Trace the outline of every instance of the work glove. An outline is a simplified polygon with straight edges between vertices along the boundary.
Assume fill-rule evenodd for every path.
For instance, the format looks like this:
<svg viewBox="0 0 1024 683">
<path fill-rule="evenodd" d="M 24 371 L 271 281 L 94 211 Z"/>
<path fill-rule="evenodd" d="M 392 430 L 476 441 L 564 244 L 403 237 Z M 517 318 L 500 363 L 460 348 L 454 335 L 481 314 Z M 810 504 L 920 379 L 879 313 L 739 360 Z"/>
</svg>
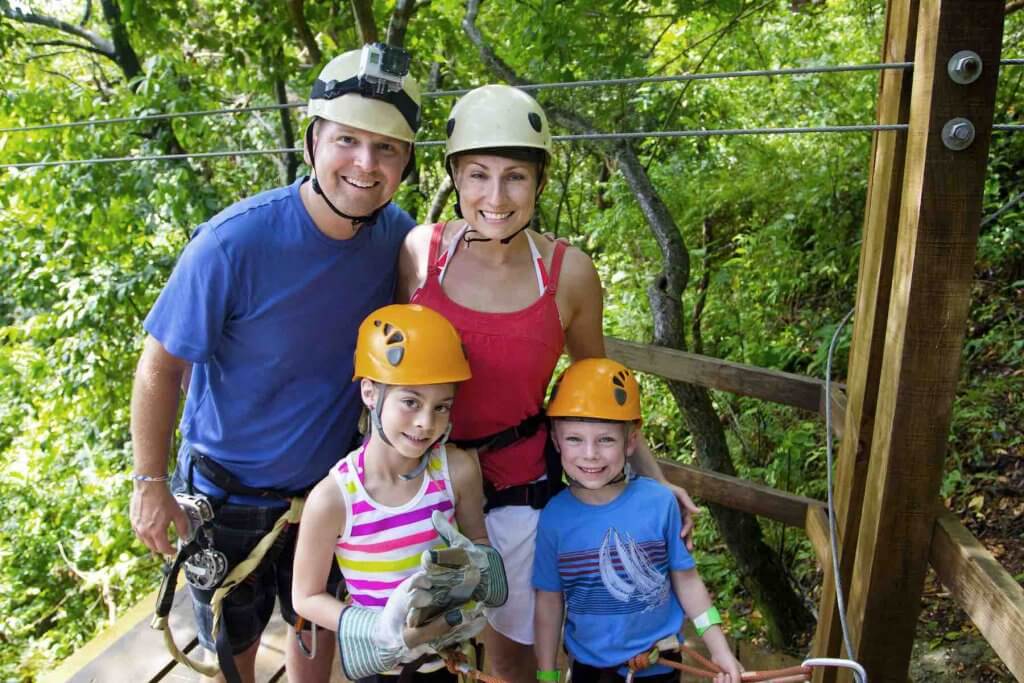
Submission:
<svg viewBox="0 0 1024 683">
<path fill-rule="evenodd" d="M 473 543 L 454 528 L 440 511 L 434 511 L 431 518 L 432 524 L 441 538 L 450 547 L 424 551 L 421 557 L 421 565 L 430 587 L 419 587 L 415 588 L 409 620 L 409 625 L 420 625 L 428 622 L 440 615 L 471 600 L 477 601 L 487 607 L 496 607 L 504 604 L 508 596 L 508 584 L 501 555 L 491 546 Z"/>
<path fill-rule="evenodd" d="M 487 621 L 483 604 L 476 602 L 470 602 L 460 606 L 449 609 L 441 618 L 452 628 L 448 632 L 430 642 L 431 649 L 439 653 L 451 647 L 474 637 L 480 633 L 486 625 Z"/>
<path fill-rule="evenodd" d="M 433 620 L 414 627 L 406 625 L 414 592 L 429 588 L 430 583 L 422 569 L 407 578 L 393 591 L 382 610 L 351 605 L 342 610 L 338 623 L 337 636 L 343 673 L 351 681 L 390 671 L 400 664 L 409 662 L 435 650 L 430 643 L 445 643 L 454 625 L 461 626 L 469 621 L 461 613 L 447 621 L 443 618 Z"/>
</svg>

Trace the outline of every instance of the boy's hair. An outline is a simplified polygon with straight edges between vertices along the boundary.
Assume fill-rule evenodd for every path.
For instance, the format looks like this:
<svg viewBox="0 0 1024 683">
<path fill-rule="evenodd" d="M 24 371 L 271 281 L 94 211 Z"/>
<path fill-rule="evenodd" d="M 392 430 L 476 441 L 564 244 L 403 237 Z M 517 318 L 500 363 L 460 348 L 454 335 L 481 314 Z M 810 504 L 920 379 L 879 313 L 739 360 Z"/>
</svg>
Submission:
<svg viewBox="0 0 1024 683">
<path fill-rule="evenodd" d="M 575 362 L 561 375 L 553 387 L 547 410 L 548 418 L 635 423 L 642 423 L 639 386 L 634 375 L 628 368 L 613 360 L 602 358 L 592 358 Z"/>
</svg>

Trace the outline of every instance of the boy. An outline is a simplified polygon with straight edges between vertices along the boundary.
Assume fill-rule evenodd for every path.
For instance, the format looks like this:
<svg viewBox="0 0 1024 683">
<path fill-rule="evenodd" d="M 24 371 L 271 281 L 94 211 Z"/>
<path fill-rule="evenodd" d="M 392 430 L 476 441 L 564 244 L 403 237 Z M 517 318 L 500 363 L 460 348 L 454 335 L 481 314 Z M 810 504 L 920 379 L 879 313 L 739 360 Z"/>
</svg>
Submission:
<svg viewBox="0 0 1024 683">
<path fill-rule="evenodd" d="M 563 613 L 566 607 L 565 645 L 573 660 L 571 675 L 573 683 L 593 683 L 626 678 L 626 660 L 650 649 L 659 639 L 680 633 L 686 614 L 691 615 L 715 662 L 725 671 L 714 678 L 715 683 L 740 683 L 740 665 L 732 655 L 719 625 L 720 619 L 680 537 L 680 512 L 670 491 L 649 478 L 632 476 L 625 459 L 635 446 L 641 421 L 639 387 L 631 371 L 613 360 L 591 358 L 574 363 L 556 383 L 547 412 L 552 424 L 552 437 L 570 486 L 550 501 L 540 516 L 533 576 L 536 598 L 535 634 L 539 681 L 558 683 L 556 659 Z M 636 672 L 648 683 L 678 681 L 678 673 L 661 665 Z"/>
</svg>

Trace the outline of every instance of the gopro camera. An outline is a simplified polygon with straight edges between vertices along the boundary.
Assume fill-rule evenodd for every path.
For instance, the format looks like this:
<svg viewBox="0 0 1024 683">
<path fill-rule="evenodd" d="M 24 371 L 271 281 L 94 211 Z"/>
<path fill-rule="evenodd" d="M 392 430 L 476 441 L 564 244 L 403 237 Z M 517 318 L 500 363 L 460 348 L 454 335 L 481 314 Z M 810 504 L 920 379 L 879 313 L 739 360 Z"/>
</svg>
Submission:
<svg viewBox="0 0 1024 683">
<path fill-rule="evenodd" d="M 376 94 L 382 94 L 386 92 L 396 92 L 401 90 L 405 77 L 408 73 L 411 60 L 410 54 L 402 48 L 391 46 L 381 43 L 366 44 L 362 50 L 358 76 L 361 83 L 368 84 Z"/>
</svg>

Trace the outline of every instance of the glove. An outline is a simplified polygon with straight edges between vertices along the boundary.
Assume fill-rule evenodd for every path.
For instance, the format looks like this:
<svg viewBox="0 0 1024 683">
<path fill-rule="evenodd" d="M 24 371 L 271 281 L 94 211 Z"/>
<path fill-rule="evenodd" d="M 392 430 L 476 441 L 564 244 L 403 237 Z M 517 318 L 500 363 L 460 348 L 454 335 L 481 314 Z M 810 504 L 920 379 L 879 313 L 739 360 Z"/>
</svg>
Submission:
<svg viewBox="0 0 1024 683">
<path fill-rule="evenodd" d="M 500 554 L 491 546 L 473 543 L 455 529 L 439 511 L 434 511 L 431 520 L 436 531 L 449 547 L 444 549 L 424 551 L 421 557 L 421 566 L 430 585 L 415 591 L 409 623 L 417 625 L 425 623 L 452 608 L 471 600 L 479 602 L 488 607 L 496 607 L 505 604 L 508 596 L 507 579 Z"/>
<path fill-rule="evenodd" d="M 482 603 L 471 602 L 458 607 L 453 608 L 444 613 L 442 619 L 452 628 L 446 634 L 430 642 L 430 648 L 439 653 L 455 645 L 472 638 L 479 634 L 487 624 L 487 620 Z"/>
<path fill-rule="evenodd" d="M 416 628 L 410 628 L 406 624 L 414 592 L 430 585 L 423 571 L 419 571 L 404 580 L 389 597 L 383 609 L 374 609 L 351 605 L 342 610 L 338 623 L 337 636 L 343 673 L 351 681 L 392 670 L 399 664 L 409 662 L 431 651 L 430 640 L 441 641 L 451 629 L 449 624 L 437 620 Z"/>
</svg>

